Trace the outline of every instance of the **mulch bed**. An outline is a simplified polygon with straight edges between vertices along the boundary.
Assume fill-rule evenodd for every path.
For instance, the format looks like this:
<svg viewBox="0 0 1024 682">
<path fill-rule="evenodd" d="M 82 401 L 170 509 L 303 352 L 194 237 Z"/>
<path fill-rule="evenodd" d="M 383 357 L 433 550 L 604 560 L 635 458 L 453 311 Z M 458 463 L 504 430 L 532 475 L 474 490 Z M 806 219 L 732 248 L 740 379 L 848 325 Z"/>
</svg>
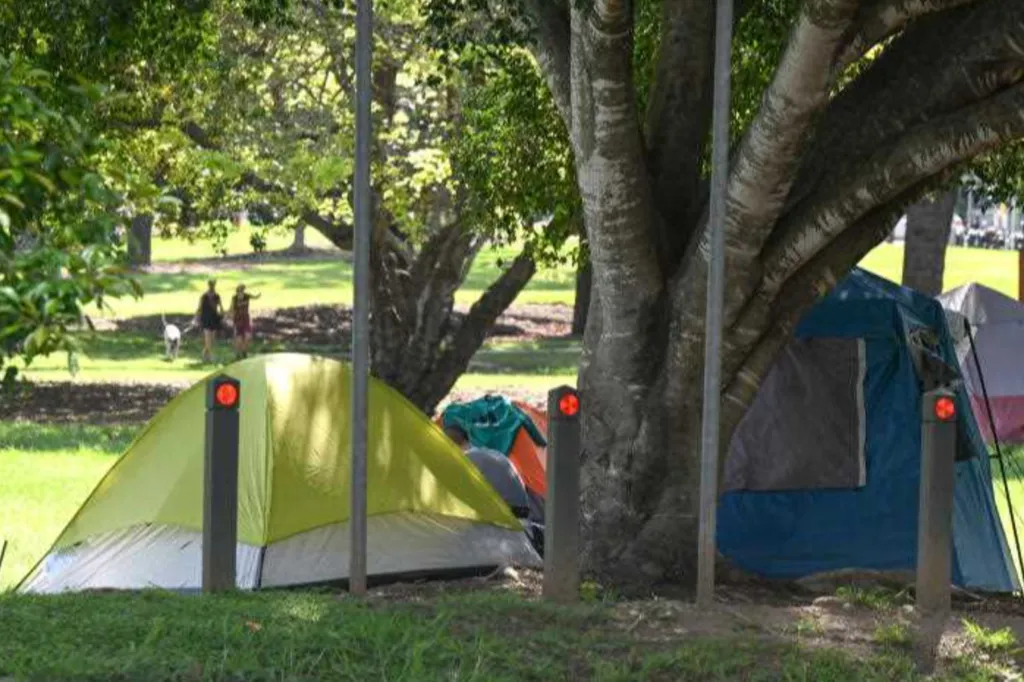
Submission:
<svg viewBox="0 0 1024 682">
<path fill-rule="evenodd" d="M 27 421 L 43 424 L 81 424 L 104 425 L 142 424 L 148 421 L 179 392 L 190 385 L 186 382 L 174 384 L 137 383 L 133 384 L 108 383 L 46 382 L 19 386 L 13 395 L 0 394 L 0 421 Z M 497 388 L 493 391 L 509 398 L 542 407 L 545 400 L 545 392 L 508 386 Z M 469 401 L 483 396 L 481 390 L 464 391 L 456 390 L 442 403 Z"/>
<path fill-rule="evenodd" d="M 55 382 L 19 385 L 12 394 L 0 394 L 0 421 L 27 421 L 50 424 L 83 424 L 104 425 L 145 423 L 188 384 L 171 385 L 142 383 L 96 383 Z"/>
</svg>

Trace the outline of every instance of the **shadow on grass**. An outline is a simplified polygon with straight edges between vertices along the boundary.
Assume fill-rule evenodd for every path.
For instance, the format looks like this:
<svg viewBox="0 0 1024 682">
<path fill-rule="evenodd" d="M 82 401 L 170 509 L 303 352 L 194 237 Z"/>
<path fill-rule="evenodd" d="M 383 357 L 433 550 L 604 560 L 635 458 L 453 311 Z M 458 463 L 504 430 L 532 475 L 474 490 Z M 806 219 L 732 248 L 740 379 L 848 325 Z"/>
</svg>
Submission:
<svg viewBox="0 0 1024 682">
<path fill-rule="evenodd" d="M 579 341 L 571 339 L 534 339 L 528 340 L 496 343 L 484 347 L 475 355 L 469 366 L 469 371 L 477 373 L 494 374 L 531 374 L 544 376 L 573 374 L 577 371 L 581 349 Z"/>
<path fill-rule="evenodd" d="M 522 339 L 487 344 L 474 356 L 468 371 L 483 374 L 530 374 L 540 376 L 573 374 L 577 371 L 580 349 L 579 341 L 571 339 Z M 92 333 L 83 338 L 83 352 L 89 360 L 114 362 L 143 361 L 163 369 L 178 367 L 188 370 L 197 370 L 209 368 L 200 358 L 202 343 L 194 334 L 187 337 L 177 362 L 173 365 L 165 360 L 163 343 L 154 339 L 151 334 L 121 331 Z M 297 352 L 330 357 L 347 357 L 349 338 L 339 335 L 306 333 L 316 342 L 302 342 L 302 335 L 289 327 L 273 330 L 271 339 L 257 338 L 251 347 L 251 355 L 278 352 Z M 219 357 L 229 359 L 231 354 L 231 338 L 223 337 L 218 340 Z M 257 326 L 267 323 L 262 320 L 257 320 Z"/>
<path fill-rule="evenodd" d="M 243 282 L 256 291 L 265 288 L 276 290 L 316 289 L 336 287 L 351 281 L 351 267 L 341 261 L 292 264 L 288 265 L 256 265 L 249 269 L 229 270 L 214 273 L 194 272 L 151 273 L 139 275 L 139 279 L 146 295 L 195 291 L 197 305 L 199 296 L 205 288 L 206 280 L 217 279 L 222 298 L 226 301 L 236 283 Z"/>
<path fill-rule="evenodd" d="M 0 422 L 0 450 L 6 449 L 35 452 L 72 451 L 84 450 L 114 455 L 119 455 L 124 451 L 138 432 L 138 426 L 97 426 L 77 424 L 69 425 L 52 425 L 16 422 Z"/>
<path fill-rule="evenodd" d="M 644 638 L 631 630 L 614 624 L 608 606 L 561 608 L 500 594 L 476 594 L 409 603 L 342 599 L 329 593 L 287 592 L 195 598 L 152 592 L 137 594 L 62 595 L 48 598 L 0 596 L 0 674 L 51 680 L 148 679 L 300 680 L 335 679 L 432 682 L 443 680 L 654 680 L 701 681 L 745 679 L 828 680 L 832 682 L 875 682 L 918 679 L 907 658 L 871 655 L 858 658 L 841 651 L 814 649 L 770 638 L 727 636 L 716 639 L 701 636 Z"/>
</svg>

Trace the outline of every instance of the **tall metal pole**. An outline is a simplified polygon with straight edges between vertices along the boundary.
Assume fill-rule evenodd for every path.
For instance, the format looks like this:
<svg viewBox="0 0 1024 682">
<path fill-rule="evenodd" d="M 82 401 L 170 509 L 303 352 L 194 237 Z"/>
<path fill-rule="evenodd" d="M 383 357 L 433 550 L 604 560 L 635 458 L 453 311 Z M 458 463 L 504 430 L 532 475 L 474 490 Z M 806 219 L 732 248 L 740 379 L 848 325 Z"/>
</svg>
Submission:
<svg viewBox="0 0 1024 682">
<path fill-rule="evenodd" d="M 371 235 L 371 207 L 370 162 L 372 82 L 371 78 L 373 16 L 372 0 L 357 0 L 356 31 L 356 132 L 354 206 L 355 217 L 352 356 L 351 424 L 351 486 L 349 591 L 354 594 L 365 594 L 367 584 L 367 458 L 369 359 L 369 258 Z"/>
<path fill-rule="evenodd" d="M 733 25 L 733 0 L 717 0 L 713 104 L 712 176 L 710 209 L 705 358 L 703 397 L 700 505 L 698 552 L 697 606 L 707 608 L 713 604 L 714 590 L 715 546 L 718 479 L 721 349 L 725 267 L 724 241 L 728 177 L 732 31 Z"/>
</svg>

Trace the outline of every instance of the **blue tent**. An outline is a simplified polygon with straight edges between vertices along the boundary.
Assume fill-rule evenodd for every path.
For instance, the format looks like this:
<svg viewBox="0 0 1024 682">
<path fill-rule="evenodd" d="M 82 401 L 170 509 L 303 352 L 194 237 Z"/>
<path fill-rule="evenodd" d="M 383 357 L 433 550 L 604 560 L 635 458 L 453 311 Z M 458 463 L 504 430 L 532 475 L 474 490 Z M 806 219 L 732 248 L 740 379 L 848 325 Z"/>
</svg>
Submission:
<svg viewBox="0 0 1024 682">
<path fill-rule="evenodd" d="M 781 354 L 730 445 L 718 522 L 718 549 L 740 568 L 767 577 L 792 578 L 841 569 L 913 570 L 916 562 L 920 441 L 921 384 L 913 350 L 925 346 L 951 368 L 958 367 L 953 338 L 939 302 L 858 269 L 854 271 L 802 319 L 788 348 Z M 1019 585 L 993 497 L 988 454 L 962 387 L 957 396 L 960 437 L 955 489 L 953 575 L 956 584 L 977 589 L 1012 591 Z"/>
</svg>

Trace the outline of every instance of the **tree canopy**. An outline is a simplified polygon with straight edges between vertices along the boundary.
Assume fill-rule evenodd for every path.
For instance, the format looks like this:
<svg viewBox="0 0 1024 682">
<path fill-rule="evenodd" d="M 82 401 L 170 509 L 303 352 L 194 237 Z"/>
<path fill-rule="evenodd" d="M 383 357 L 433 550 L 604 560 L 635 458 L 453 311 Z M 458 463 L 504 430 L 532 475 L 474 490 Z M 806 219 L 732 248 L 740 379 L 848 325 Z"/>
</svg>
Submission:
<svg viewBox="0 0 1024 682">
<path fill-rule="evenodd" d="M 106 181 L 116 173 L 105 164 L 105 147 L 89 128 L 87 118 L 66 113 L 61 108 L 70 101 L 85 116 L 100 94 L 95 88 L 59 86 L 50 74 L 17 57 L 0 59 L 0 277 L 0 366 L 11 357 L 31 358 L 60 350 L 73 354 L 75 346 L 70 332 L 82 324 L 84 306 L 108 296 L 134 292 L 118 262 L 124 246 L 118 242 L 115 227 L 121 222 L 119 198 Z M 8 380 L 14 376 L 15 366 L 8 366 L 5 376 Z"/>
</svg>

